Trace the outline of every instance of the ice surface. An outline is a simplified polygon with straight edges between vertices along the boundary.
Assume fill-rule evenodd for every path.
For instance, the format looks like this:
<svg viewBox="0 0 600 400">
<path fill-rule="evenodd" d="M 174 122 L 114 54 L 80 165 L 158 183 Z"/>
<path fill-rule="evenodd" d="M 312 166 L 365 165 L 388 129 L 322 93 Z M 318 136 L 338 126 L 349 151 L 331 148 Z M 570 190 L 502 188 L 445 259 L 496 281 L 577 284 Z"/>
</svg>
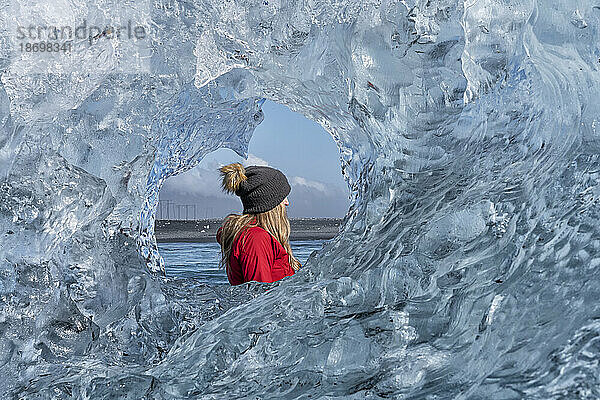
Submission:
<svg viewBox="0 0 600 400">
<path fill-rule="evenodd" d="M 0 67 L 0 398 L 216 398 L 470 398 L 600 398 L 600 282 L 599 173 L 600 9 L 593 1 L 480 0 L 324 1 L 200 1 L 102 2 L 13 0 L 3 5 Z M 209 152 L 224 146 L 244 155 L 253 130 L 263 118 L 260 106 L 266 97 L 321 123 L 339 145 L 341 168 L 354 197 L 339 234 L 294 277 L 269 287 L 215 288 L 160 277 L 163 264 L 153 238 L 153 217 L 163 180 L 194 166 Z M 103 33 L 94 45 L 75 46 L 72 54 L 43 59 L 19 51 L 15 30 L 18 25 L 78 24 L 84 17 L 90 24 L 132 18 L 148 27 L 148 37 L 137 46 Z"/>
</svg>

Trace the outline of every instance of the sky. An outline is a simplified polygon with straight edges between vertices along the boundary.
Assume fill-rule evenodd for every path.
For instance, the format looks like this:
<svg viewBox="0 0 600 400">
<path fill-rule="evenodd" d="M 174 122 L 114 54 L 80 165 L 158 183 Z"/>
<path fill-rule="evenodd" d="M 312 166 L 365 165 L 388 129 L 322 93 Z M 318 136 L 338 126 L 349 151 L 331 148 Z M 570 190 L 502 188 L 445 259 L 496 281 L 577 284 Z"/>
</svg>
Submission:
<svg viewBox="0 0 600 400">
<path fill-rule="evenodd" d="M 167 218 L 167 207 L 170 219 L 178 215 L 183 219 L 186 212 L 183 205 L 187 204 L 188 218 L 192 217 L 195 204 L 196 218 L 222 218 L 231 213 L 241 213 L 243 208 L 239 197 L 222 192 L 218 170 L 219 166 L 239 161 L 246 166 L 253 165 L 266 165 L 281 170 L 287 177 L 292 189 L 289 197 L 288 216 L 292 218 L 305 217 L 343 217 L 349 206 L 349 190 L 341 174 L 338 149 L 332 138 L 321 126 L 284 106 L 267 100 L 263 105 L 264 120 L 256 129 L 249 143 L 249 159 L 245 160 L 230 149 L 220 149 L 207 155 L 197 167 L 166 180 L 160 192 L 160 203 L 157 219 Z"/>
</svg>

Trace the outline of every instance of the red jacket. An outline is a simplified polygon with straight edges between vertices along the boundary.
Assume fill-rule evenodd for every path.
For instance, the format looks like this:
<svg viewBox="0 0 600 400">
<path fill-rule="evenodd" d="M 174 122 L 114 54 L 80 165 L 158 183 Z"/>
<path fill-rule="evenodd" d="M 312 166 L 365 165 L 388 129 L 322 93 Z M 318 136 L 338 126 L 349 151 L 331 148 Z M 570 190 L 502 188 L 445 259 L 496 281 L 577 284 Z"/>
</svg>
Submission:
<svg viewBox="0 0 600 400">
<path fill-rule="evenodd" d="M 235 239 L 229 259 L 230 265 L 227 271 L 228 279 L 231 285 L 237 285 L 251 281 L 265 282 L 270 283 L 291 275 L 295 272 L 289 263 L 288 254 L 281 244 L 268 232 L 262 228 L 256 226 L 248 228 L 242 230 Z M 217 232 L 217 242 L 220 238 L 221 227 Z"/>
</svg>

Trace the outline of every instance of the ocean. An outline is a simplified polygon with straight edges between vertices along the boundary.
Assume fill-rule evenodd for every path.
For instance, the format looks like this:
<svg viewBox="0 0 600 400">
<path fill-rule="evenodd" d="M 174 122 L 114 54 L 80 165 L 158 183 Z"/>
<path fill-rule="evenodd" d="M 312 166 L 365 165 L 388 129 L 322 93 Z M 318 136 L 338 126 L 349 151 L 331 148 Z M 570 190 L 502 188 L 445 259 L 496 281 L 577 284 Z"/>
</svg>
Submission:
<svg viewBox="0 0 600 400">
<path fill-rule="evenodd" d="M 159 253 L 163 256 L 166 266 L 166 275 L 170 277 L 177 277 L 193 279 L 201 283 L 220 285 L 228 284 L 227 276 L 224 269 L 219 268 L 220 250 L 219 244 L 215 242 L 209 243 L 183 242 L 169 242 L 165 243 L 158 243 Z M 320 249 L 327 240 L 320 239 L 318 240 L 307 240 L 291 241 L 290 243 L 294 254 L 299 261 L 304 264 L 312 252 Z"/>
</svg>

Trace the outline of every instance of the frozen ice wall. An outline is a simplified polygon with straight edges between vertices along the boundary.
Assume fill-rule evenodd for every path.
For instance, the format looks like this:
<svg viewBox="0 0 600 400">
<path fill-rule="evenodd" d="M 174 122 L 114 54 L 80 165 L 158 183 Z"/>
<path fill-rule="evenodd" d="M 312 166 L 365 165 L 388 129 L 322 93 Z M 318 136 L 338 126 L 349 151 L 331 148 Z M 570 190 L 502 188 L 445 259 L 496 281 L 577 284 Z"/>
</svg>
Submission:
<svg viewBox="0 0 600 400">
<path fill-rule="evenodd" d="M 150 1 L 146 3 L 12 0 L 2 8 L 3 28 L 0 67 L 0 395 L 10 398 L 374 398 L 599 398 L 600 325 L 599 130 L 600 6 L 591 1 L 412 0 L 392 1 Z M 269 287 L 219 289 L 165 279 L 153 234 L 153 219 L 161 184 L 168 177 L 193 167 L 205 154 L 223 146 L 244 154 L 254 128 L 262 119 L 260 108 L 264 97 L 279 102 L 323 125 L 339 146 L 341 168 L 354 196 L 340 233 L 294 277 Z M 67 53 L 49 56 L 21 50 L 18 26 L 78 26 L 84 20 L 89 30 Z M 118 37 L 112 29 L 91 29 L 129 20 L 146 28 L 144 38 Z"/>
</svg>

